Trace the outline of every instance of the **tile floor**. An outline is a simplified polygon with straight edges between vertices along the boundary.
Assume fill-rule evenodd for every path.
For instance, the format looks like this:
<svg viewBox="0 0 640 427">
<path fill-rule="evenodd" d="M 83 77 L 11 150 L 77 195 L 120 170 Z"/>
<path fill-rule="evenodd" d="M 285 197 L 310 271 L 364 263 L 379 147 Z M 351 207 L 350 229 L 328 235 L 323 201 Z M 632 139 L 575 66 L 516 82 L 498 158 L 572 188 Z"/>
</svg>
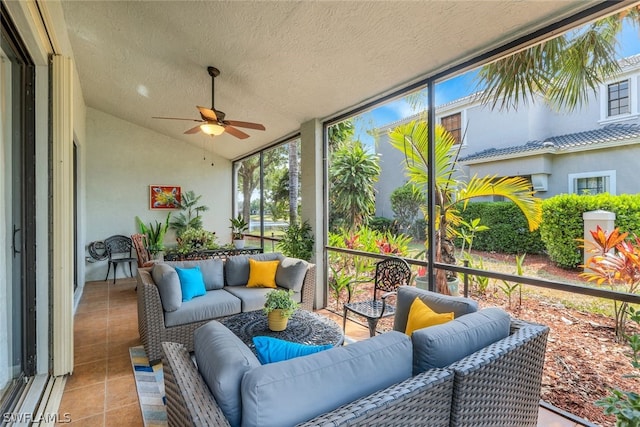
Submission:
<svg viewBox="0 0 640 427">
<path fill-rule="evenodd" d="M 68 377 L 58 413 L 70 413 L 71 425 L 96 427 L 105 426 L 143 426 L 128 349 L 141 344 L 137 329 L 137 302 L 135 290 L 135 279 L 119 279 L 114 286 L 111 281 L 87 282 L 85 289 L 74 319 L 74 374 Z M 551 427 L 574 427 L 580 426 L 541 407 L 538 426 Z M 347 336 L 357 340 L 368 337 L 368 331 L 365 326 L 349 321 L 347 325 Z M 334 319 L 338 324 L 342 325 L 342 317 L 324 309 L 319 312 Z"/>
</svg>

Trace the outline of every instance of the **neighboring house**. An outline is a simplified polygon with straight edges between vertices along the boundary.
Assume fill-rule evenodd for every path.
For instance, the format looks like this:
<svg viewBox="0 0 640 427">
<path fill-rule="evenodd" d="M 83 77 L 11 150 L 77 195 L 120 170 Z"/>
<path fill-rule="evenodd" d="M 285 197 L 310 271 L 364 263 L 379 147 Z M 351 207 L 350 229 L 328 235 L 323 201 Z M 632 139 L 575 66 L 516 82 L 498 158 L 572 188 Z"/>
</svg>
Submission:
<svg viewBox="0 0 640 427">
<path fill-rule="evenodd" d="M 521 176 L 529 179 L 539 198 L 546 198 L 564 193 L 591 194 L 607 192 L 612 194 L 635 193 L 640 192 L 640 181 L 637 177 L 640 166 L 640 119 L 639 102 L 640 54 L 620 60 L 621 72 L 617 78 L 602 85 L 597 93 L 592 95 L 582 107 L 571 113 L 553 111 L 541 98 L 516 110 L 500 111 L 479 103 L 475 94 L 438 107 L 436 111 L 436 120 L 451 132 L 460 143 L 459 164 L 465 176 Z M 377 149 L 381 157 L 381 176 L 377 187 L 376 216 L 394 217 L 389 198 L 392 191 L 406 182 L 406 177 L 399 172 L 404 156 L 388 144 L 388 132 L 399 124 L 420 119 L 421 113 L 375 129 L 378 140 Z"/>
</svg>

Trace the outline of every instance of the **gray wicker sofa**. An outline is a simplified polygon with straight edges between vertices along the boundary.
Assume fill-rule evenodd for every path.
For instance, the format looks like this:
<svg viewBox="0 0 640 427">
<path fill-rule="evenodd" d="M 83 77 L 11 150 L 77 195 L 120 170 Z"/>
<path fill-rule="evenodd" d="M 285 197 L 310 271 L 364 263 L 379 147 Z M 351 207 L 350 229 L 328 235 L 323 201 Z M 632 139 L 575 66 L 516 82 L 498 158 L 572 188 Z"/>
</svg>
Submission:
<svg viewBox="0 0 640 427">
<path fill-rule="evenodd" d="M 233 364 L 246 370 L 238 374 L 242 384 L 237 393 L 241 403 L 241 417 L 229 421 L 227 408 L 219 404 L 210 390 L 206 362 L 196 366 L 186 348 L 179 343 L 163 342 L 163 364 L 169 425 L 193 426 L 246 426 L 261 425 L 338 426 L 347 425 L 370 426 L 380 425 L 391 426 L 537 426 L 542 372 L 548 332 L 547 327 L 513 319 L 499 309 L 487 309 L 476 312 L 477 305 L 462 298 L 445 297 L 411 287 L 401 287 L 398 292 L 397 307 L 394 328 L 401 331 L 406 323 L 410 304 L 416 296 L 442 307 L 450 300 L 459 306 L 451 310 L 467 312 L 449 323 L 415 331 L 410 340 L 397 330 L 343 347 L 335 348 L 307 356 L 255 367 L 250 362 Z M 486 319 L 495 318 L 503 327 L 506 315 L 506 337 L 484 346 L 481 330 Z M 403 372 L 396 382 L 371 389 L 373 378 L 388 369 L 399 369 Z M 458 360 L 459 342 L 468 338 L 472 342 L 467 350 L 472 352 Z M 355 397 L 340 404 L 326 403 L 335 397 L 328 392 Z M 434 344 L 441 349 L 453 344 L 452 351 L 436 351 L 436 355 L 428 354 Z M 345 364 L 345 355 L 350 346 L 353 350 L 349 364 Z M 221 332 L 219 325 L 210 324 L 204 327 Z M 219 367 L 213 354 L 210 366 Z M 341 374 L 353 380 L 345 385 Z M 389 351 L 384 350 L 385 343 L 389 344 Z M 497 323 L 492 320 L 485 325 Z"/>
<path fill-rule="evenodd" d="M 254 255 L 241 255 L 229 257 L 225 260 L 213 259 L 194 261 L 173 261 L 147 268 L 139 268 L 137 275 L 138 327 L 140 337 L 150 362 L 159 361 L 162 355 L 161 342 L 168 341 L 183 344 L 189 352 L 194 350 L 193 335 L 196 329 L 213 319 L 217 319 L 242 312 L 258 310 L 263 307 L 266 294 L 271 288 L 249 288 L 245 286 L 249 276 L 249 258 L 261 261 L 279 260 L 276 282 L 278 286 L 294 290 L 294 298 L 299 302 L 302 309 L 312 311 L 315 288 L 315 265 L 299 259 L 284 257 L 280 252 Z M 177 307 L 169 307 L 167 291 L 163 291 L 163 284 L 157 285 L 155 280 L 162 281 L 167 266 L 189 268 L 199 266 L 202 272 L 207 291 L 205 295 L 184 303 L 178 298 Z"/>
</svg>

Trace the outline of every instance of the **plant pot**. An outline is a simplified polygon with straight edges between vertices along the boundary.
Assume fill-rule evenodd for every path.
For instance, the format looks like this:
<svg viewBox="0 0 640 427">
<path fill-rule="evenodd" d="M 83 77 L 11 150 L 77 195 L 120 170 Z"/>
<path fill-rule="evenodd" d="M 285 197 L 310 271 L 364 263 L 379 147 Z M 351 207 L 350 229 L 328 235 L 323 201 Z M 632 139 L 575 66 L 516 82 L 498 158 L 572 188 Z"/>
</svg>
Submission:
<svg viewBox="0 0 640 427">
<path fill-rule="evenodd" d="M 419 276 L 415 278 L 416 286 L 417 288 L 425 290 L 429 290 L 429 284 L 428 280 L 426 276 Z"/>
<path fill-rule="evenodd" d="M 447 283 L 449 291 L 452 296 L 459 296 L 459 286 L 460 282 L 458 278 L 450 279 Z M 426 276 L 420 276 L 415 278 L 416 287 L 425 290 L 429 290 L 429 284 L 428 280 Z"/>
<path fill-rule="evenodd" d="M 287 326 L 289 318 L 282 316 L 282 309 L 275 309 L 268 313 L 268 326 L 271 331 L 276 331 L 276 332 L 285 330 Z"/>
<path fill-rule="evenodd" d="M 243 239 L 241 240 L 233 240 L 234 247 L 237 249 L 243 249 L 245 245 L 245 240 Z"/>
</svg>

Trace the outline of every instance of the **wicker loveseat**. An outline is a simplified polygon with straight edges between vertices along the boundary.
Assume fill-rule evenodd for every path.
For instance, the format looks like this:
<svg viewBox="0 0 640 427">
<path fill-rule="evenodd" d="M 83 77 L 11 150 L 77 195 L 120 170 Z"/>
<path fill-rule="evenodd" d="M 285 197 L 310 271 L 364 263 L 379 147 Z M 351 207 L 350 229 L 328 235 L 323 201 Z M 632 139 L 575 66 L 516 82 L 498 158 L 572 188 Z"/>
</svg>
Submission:
<svg viewBox="0 0 640 427">
<path fill-rule="evenodd" d="M 508 335 L 444 366 L 420 371 L 422 341 L 415 334 L 433 328 L 434 333 L 423 334 L 438 337 L 437 329 L 444 330 L 440 325 L 416 331 L 407 351 L 413 350 L 413 371 L 403 380 L 371 392 L 332 408 L 318 412 L 318 403 L 323 402 L 322 393 L 327 390 L 343 390 L 346 386 L 322 383 L 337 380 L 320 375 L 312 377 L 311 387 L 305 392 L 299 391 L 307 379 L 296 380 L 315 368 L 316 359 L 325 358 L 321 369 L 327 368 L 326 361 L 335 355 L 336 363 L 333 368 L 339 372 L 344 365 L 344 349 L 351 347 L 368 348 L 373 341 L 395 343 L 402 334 L 396 331 L 343 347 L 256 368 L 242 375 L 242 393 L 246 392 L 245 381 L 261 368 L 274 382 L 270 393 L 262 394 L 263 388 L 248 390 L 273 405 L 273 390 L 281 391 L 284 400 L 295 399 L 296 403 L 288 406 L 286 410 L 297 412 L 305 405 L 303 412 L 316 411 L 313 416 L 291 423 L 280 423 L 276 425 L 324 426 L 354 425 L 367 426 L 378 425 L 479 426 L 537 426 L 542 372 L 548 331 L 547 327 L 512 319 L 507 316 Z M 181 344 L 165 342 L 163 346 L 163 364 L 169 425 L 224 426 L 231 425 L 185 347 Z M 406 305 L 417 296 L 431 298 L 431 293 L 410 287 L 401 287 L 398 292 L 397 311 L 395 321 L 396 329 L 403 329 L 409 309 Z M 369 381 L 364 371 L 371 376 L 377 375 L 376 371 L 365 367 L 358 377 L 367 381 L 354 381 L 345 388 L 355 389 L 347 391 L 356 395 L 362 384 Z M 378 363 L 381 368 L 396 364 L 406 363 L 406 357 L 381 358 L 363 363 Z M 247 412 L 243 393 L 242 402 L 242 426 L 255 425 L 257 418 L 251 412 Z M 460 316 L 460 322 L 467 315 L 469 330 L 474 328 L 475 317 L 482 317 L 485 310 L 475 313 L 472 306 L 471 313 Z M 270 422 L 270 417 L 263 417 L 259 423 Z M 296 388 L 296 393 L 283 389 L 287 387 Z M 369 359 L 379 357 L 374 350 Z M 267 412 L 272 408 L 264 405 Z M 355 364 L 357 371 L 360 359 Z"/>
<path fill-rule="evenodd" d="M 249 259 L 262 260 L 280 260 L 276 281 L 279 287 L 294 289 L 294 297 L 303 309 L 312 311 L 315 288 L 315 265 L 293 258 L 287 258 L 278 253 L 253 255 L 241 255 L 229 257 L 225 260 L 213 259 L 194 261 L 175 261 L 147 268 L 138 268 L 137 279 L 138 327 L 140 337 L 150 361 L 155 362 L 160 360 L 162 354 L 161 343 L 167 341 L 183 344 L 188 351 L 193 351 L 193 334 L 196 329 L 211 320 L 243 312 L 261 309 L 264 305 L 264 298 L 270 288 L 249 288 L 245 286 L 249 273 Z M 160 289 L 154 280 L 154 269 L 159 269 L 168 265 L 174 267 L 201 267 L 207 289 L 206 295 L 185 303 L 177 310 L 171 312 L 165 311 L 166 301 L 162 301 Z M 193 312 L 186 315 L 180 312 L 190 303 Z M 209 286 L 209 282 L 219 281 L 219 286 Z M 285 271 L 279 283 L 281 268 Z M 286 273 L 294 269 L 293 280 L 291 274 Z M 216 279 L 209 277 L 216 274 Z"/>
</svg>

